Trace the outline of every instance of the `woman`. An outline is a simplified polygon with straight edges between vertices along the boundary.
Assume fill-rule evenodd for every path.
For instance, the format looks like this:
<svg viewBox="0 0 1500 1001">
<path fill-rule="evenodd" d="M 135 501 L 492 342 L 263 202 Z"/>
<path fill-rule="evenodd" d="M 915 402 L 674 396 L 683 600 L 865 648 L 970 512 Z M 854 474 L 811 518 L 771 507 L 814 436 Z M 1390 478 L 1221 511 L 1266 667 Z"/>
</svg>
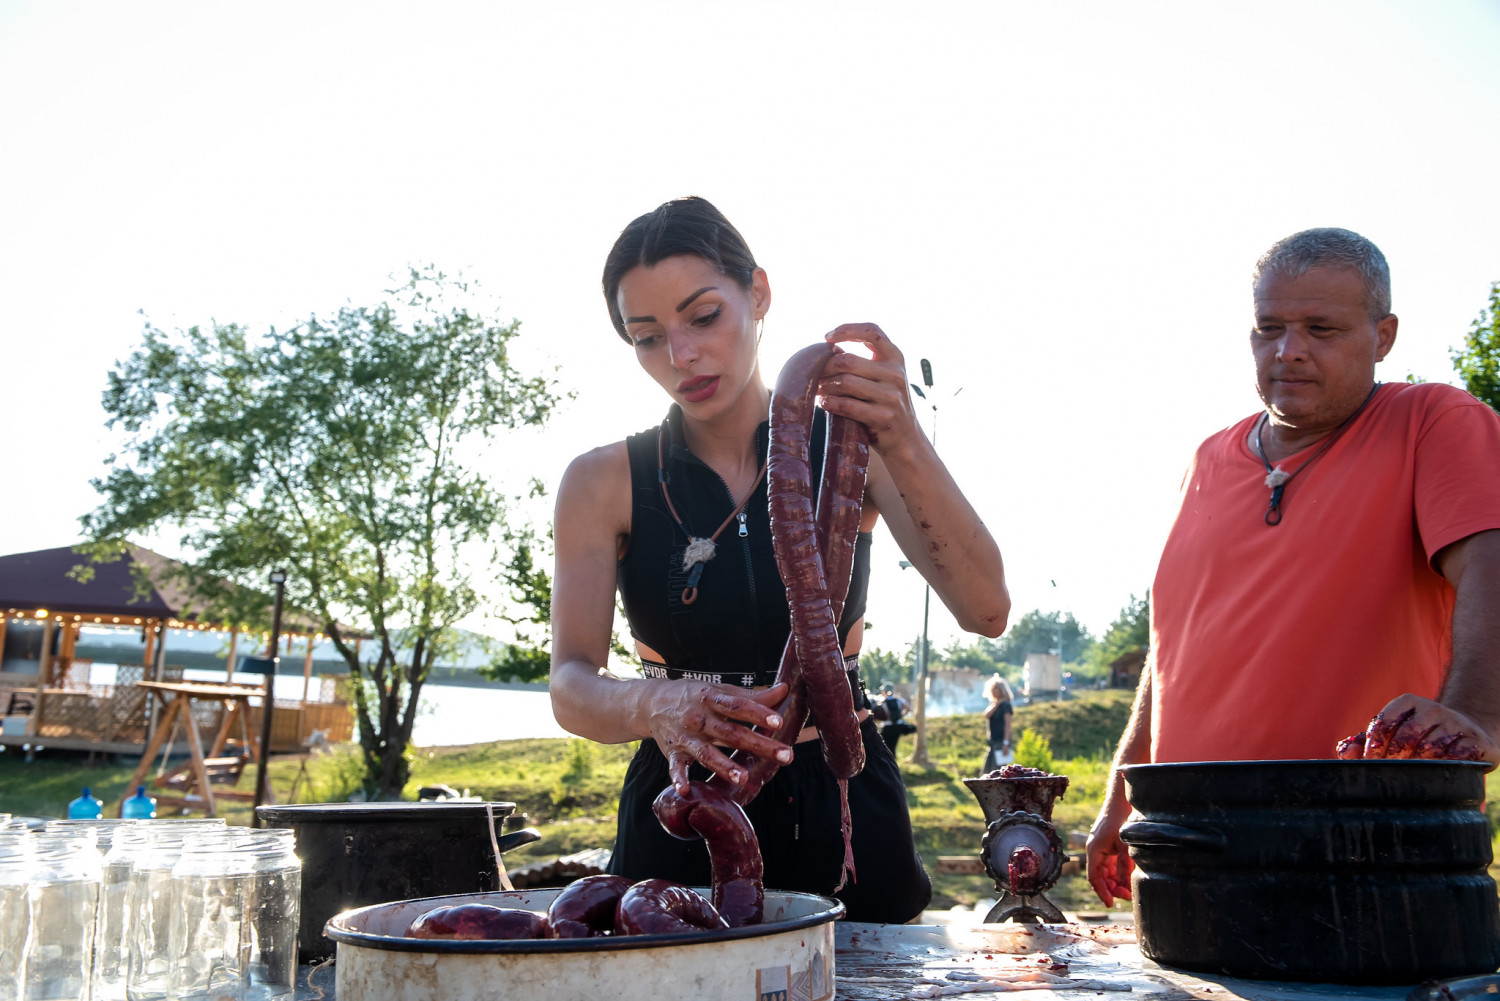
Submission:
<svg viewBox="0 0 1500 1001">
<path fill-rule="evenodd" d="M 988 723 L 988 740 L 989 750 L 981 773 L 987 772 L 1013 759 L 1011 736 L 1011 717 L 1013 713 L 1014 693 L 1006 680 L 997 674 L 985 685 L 985 694 L 989 702 L 985 712 Z"/>
<path fill-rule="evenodd" d="M 793 748 L 749 728 L 775 726 L 785 687 L 772 684 L 789 629 L 786 597 L 771 552 L 764 473 L 770 393 L 756 357 L 762 322 L 771 304 L 770 282 L 733 226 L 706 200 L 685 197 L 665 204 L 629 224 L 608 255 L 602 282 L 614 329 L 672 403 L 662 426 L 580 455 L 565 472 L 556 503 L 551 692 L 555 717 L 569 731 L 600 742 L 642 741 L 625 779 L 611 871 L 635 879 L 653 877 L 706 886 L 710 871 L 703 842 L 678 840 L 660 829 L 650 803 L 669 781 L 686 793 L 688 782 L 714 772 L 735 783 L 745 778 L 728 756 L 736 749 L 775 757 L 783 766 L 746 810 L 759 836 L 768 888 L 828 894 L 840 883 L 843 854 L 837 787 L 823 764 L 815 730 L 805 730 Z M 866 424 L 872 446 L 860 542 L 839 635 L 854 685 L 868 575 L 869 533 L 878 515 L 965 628 L 998 637 L 1010 610 L 998 548 L 921 433 L 911 406 L 901 354 L 874 324 L 837 327 L 826 340 L 866 344 L 873 357 L 840 352 L 829 362 L 820 387 L 825 410 Z M 930 899 L 930 884 L 915 853 L 900 775 L 873 722 L 863 721 L 866 767 L 849 785 L 857 876 L 838 894 L 854 921 L 907 921 Z M 647 677 L 622 679 L 606 670 L 617 586 Z M 684 566 L 689 537 L 713 537 L 712 558 Z M 812 447 L 820 457 L 825 422 L 819 417 Z"/>
</svg>

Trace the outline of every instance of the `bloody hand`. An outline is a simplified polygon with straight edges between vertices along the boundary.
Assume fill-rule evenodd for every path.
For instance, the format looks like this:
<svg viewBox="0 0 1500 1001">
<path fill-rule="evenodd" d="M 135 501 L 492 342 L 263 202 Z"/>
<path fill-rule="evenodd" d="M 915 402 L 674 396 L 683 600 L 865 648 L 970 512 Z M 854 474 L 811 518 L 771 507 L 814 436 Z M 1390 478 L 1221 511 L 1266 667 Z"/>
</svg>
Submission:
<svg viewBox="0 0 1500 1001">
<path fill-rule="evenodd" d="M 1334 754 L 1341 759 L 1357 759 L 1413 758 L 1486 761 L 1493 766 L 1500 762 L 1500 747 L 1486 731 L 1467 715 L 1435 701 L 1411 694 L 1404 694 L 1391 701 L 1374 717 L 1365 731 L 1347 738 L 1338 744 Z"/>
</svg>

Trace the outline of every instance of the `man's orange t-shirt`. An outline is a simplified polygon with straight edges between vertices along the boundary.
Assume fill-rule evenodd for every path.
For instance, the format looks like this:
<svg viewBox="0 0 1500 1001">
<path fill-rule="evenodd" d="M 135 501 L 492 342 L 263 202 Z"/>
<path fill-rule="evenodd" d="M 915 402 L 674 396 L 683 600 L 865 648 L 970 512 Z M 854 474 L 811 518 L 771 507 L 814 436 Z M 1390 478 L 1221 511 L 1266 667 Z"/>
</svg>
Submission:
<svg viewBox="0 0 1500 1001">
<path fill-rule="evenodd" d="M 1406 691 L 1436 699 L 1450 659 L 1453 589 L 1431 565 L 1437 551 L 1476 532 L 1500 528 L 1500 417 L 1461 389 L 1435 384 L 1382 386 L 1344 434 L 1285 486 L 1280 525 L 1264 522 L 1270 496 L 1264 464 L 1248 443 L 1259 414 L 1220 432 L 1200 445 L 1184 481 L 1181 504 L 1159 563 L 1151 597 L 1152 761 L 1332 758 L 1337 740 L 1360 731 L 1389 700 Z M 1291 474 L 1313 455 L 1319 443 L 1278 463 Z"/>
</svg>

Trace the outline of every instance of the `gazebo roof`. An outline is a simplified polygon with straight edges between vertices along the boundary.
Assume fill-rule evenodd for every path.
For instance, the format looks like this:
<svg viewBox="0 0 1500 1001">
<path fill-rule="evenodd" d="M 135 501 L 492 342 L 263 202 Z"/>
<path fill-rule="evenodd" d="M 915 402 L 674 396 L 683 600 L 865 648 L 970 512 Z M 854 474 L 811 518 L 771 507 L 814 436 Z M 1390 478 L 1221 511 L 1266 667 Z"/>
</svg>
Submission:
<svg viewBox="0 0 1500 1001">
<path fill-rule="evenodd" d="M 84 584 L 69 576 L 69 572 L 81 564 L 89 564 L 89 558 L 66 547 L 0 556 L 0 608 L 26 610 L 39 608 L 76 614 L 167 619 L 187 619 L 193 617 L 186 592 L 163 574 L 152 572 L 181 565 L 144 547 L 128 546 L 128 556 L 106 563 L 91 564 L 94 571 L 93 579 Z M 136 562 L 144 566 L 153 584 L 148 594 L 138 597 L 132 567 Z"/>
<path fill-rule="evenodd" d="M 188 589 L 174 579 L 174 571 L 183 567 L 181 563 L 139 546 L 127 545 L 127 554 L 110 562 L 94 563 L 70 547 L 64 547 L 0 556 L 0 612 L 32 614 L 37 610 L 123 622 L 154 618 L 197 628 L 213 625 L 200 618 Z M 293 613 L 284 617 L 284 631 L 290 633 L 314 632 L 320 627 L 307 616 Z M 133 565 L 143 566 L 151 586 L 145 595 L 138 595 Z M 95 572 L 87 584 L 74 579 L 68 573 L 81 564 L 89 564 Z"/>
</svg>

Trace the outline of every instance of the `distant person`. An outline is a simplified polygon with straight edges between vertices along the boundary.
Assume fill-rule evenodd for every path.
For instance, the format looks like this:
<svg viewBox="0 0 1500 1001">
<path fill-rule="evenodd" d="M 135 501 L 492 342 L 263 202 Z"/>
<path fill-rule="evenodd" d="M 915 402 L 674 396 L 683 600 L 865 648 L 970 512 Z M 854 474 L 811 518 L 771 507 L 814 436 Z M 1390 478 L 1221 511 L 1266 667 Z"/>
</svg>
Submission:
<svg viewBox="0 0 1500 1001">
<path fill-rule="evenodd" d="M 1006 680 L 1000 675 L 996 675 L 985 685 L 985 694 L 989 703 L 985 711 L 988 724 L 988 751 L 982 772 L 986 772 L 1012 761 L 1011 718 L 1014 711 L 1014 692 Z"/>
<path fill-rule="evenodd" d="M 904 715 L 907 709 L 905 701 L 894 694 L 891 684 L 884 684 L 881 691 L 881 703 L 885 716 L 885 721 L 881 729 L 883 739 L 894 757 L 898 742 L 902 735 L 914 733 L 916 729 L 915 725 L 904 720 Z"/>
</svg>

